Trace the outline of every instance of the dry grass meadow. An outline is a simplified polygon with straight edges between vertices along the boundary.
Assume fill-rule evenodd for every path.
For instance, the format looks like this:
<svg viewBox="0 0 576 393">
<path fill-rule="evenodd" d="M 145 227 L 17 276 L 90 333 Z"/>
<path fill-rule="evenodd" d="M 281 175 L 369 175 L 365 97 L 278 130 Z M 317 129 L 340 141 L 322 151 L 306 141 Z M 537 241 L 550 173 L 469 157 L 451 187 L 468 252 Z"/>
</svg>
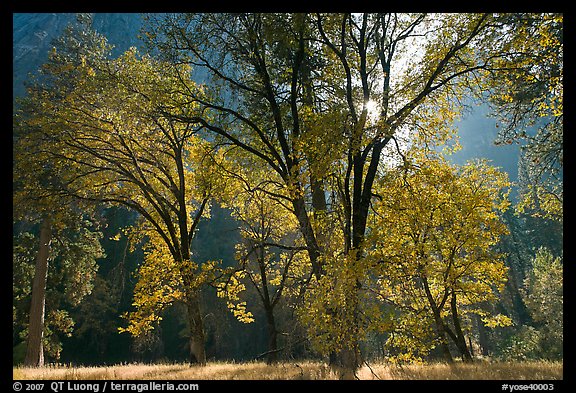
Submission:
<svg viewBox="0 0 576 393">
<path fill-rule="evenodd" d="M 236 363 L 226 362 L 213 362 L 204 367 L 192 367 L 187 364 L 134 364 L 94 367 L 74 367 L 62 365 L 55 365 L 37 368 L 13 367 L 13 379 L 49 380 L 300 380 L 321 380 L 338 379 L 338 375 L 325 364 L 320 362 L 304 361 L 267 365 L 263 362 Z M 470 364 L 457 363 L 453 365 L 441 364 L 408 365 L 374 364 L 366 365 L 358 371 L 357 377 L 362 380 L 372 380 L 377 379 L 388 380 L 563 380 L 563 362 L 538 362 L 478 362 Z"/>
</svg>

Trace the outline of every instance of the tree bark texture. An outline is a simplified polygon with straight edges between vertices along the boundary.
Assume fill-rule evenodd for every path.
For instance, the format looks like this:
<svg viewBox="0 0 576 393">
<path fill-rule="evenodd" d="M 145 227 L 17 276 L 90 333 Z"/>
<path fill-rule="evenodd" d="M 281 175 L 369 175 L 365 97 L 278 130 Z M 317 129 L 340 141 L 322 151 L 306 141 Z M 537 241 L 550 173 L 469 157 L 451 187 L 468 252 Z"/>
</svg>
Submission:
<svg viewBox="0 0 576 393">
<path fill-rule="evenodd" d="M 26 366 L 39 367 L 44 365 L 43 339 L 45 314 L 46 287 L 48 268 L 48 263 L 51 239 L 52 235 L 51 226 L 49 219 L 45 218 L 41 224 L 40 235 L 40 242 L 36 262 L 35 273 L 32 286 L 32 296 L 30 308 L 27 349 L 24 363 Z"/>
<path fill-rule="evenodd" d="M 268 349 L 267 364 L 271 364 L 275 363 L 278 359 L 278 346 L 277 341 L 278 333 L 275 320 L 274 314 L 272 308 L 266 308 L 266 312 L 268 335 Z"/>
<path fill-rule="evenodd" d="M 205 338 L 202 316 L 200 310 L 200 304 L 199 293 L 192 293 L 188 295 L 187 304 L 187 308 L 190 332 L 190 364 L 205 365 L 206 363 Z"/>
</svg>

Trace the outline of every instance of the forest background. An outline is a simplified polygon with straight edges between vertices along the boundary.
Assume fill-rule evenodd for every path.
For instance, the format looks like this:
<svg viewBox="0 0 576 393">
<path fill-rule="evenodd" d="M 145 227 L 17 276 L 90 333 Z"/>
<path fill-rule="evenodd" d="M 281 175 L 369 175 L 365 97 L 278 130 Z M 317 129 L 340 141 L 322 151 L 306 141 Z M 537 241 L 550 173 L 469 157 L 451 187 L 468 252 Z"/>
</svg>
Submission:
<svg viewBox="0 0 576 393">
<path fill-rule="evenodd" d="M 562 281 L 563 212 L 538 192 L 546 187 L 562 203 L 562 113 L 539 117 L 534 124 L 527 118 L 506 128 L 506 118 L 489 117 L 490 107 L 470 97 L 467 103 L 472 108 L 460 119 L 452 118 L 463 148 L 447 157 L 452 164 L 462 165 L 472 158 L 489 158 L 492 165 L 502 167 L 514 183 L 511 194 L 512 205 L 500 215 L 509 232 L 500 239 L 496 247 L 504 256 L 506 279 L 496 297 L 483 304 L 483 312 L 503 316 L 484 324 L 481 313 L 468 313 L 463 320 L 467 349 L 474 358 L 487 357 L 506 360 L 531 359 L 561 360 L 563 356 L 562 334 L 563 320 Z M 47 276 L 46 315 L 42 344 L 47 361 L 80 364 L 111 364 L 134 361 L 189 361 L 192 343 L 186 304 L 173 299 L 166 300 L 172 307 L 161 307 L 154 316 L 153 329 L 130 330 L 129 314 L 137 321 L 138 279 L 147 273 L 142 268 L 145 256 L 153 254 L 142 242 L 129 243 L 130 232 L 125 229 L 139 222 L 140 214 L 120 207 L 101 203 L 91 215 L 79 216 L 55 230 Z M 238 278 L 240 292 L 233 290 L 223 295 L 221 283 L 204 286 L 200 292 L 206 358 L 214 360 L 231 359 L 241 361 L 265 358 L 282 359 L 324 359 L 330 351 L 311 344 L 307 327 L 299 321 L 289 298 L 282 298 L 274 308 L 276 344 L 270 348 L 270 317 L 262 304 L 261 279 L 247 280 L 258 271 L 242 263 L 242 253 L 248 253 L 245 227 L 237 208 L 210 201 L 210 215 L 198 220 L 191 248 L 193 260 L 200 266 L 211 266 L 214 261 L 221 261 L 221 268 L 234 273 L 228 276 L 227 284 Z M 112 58 L 118 58 L 133 46 L 145 51 L 140 29 L 145 22 L 139 14 L 13 14 L 13 88 L 15 97 L 25 96 L 23 81 L 31 77 L 47 59 L 55 38 L 65 31 L 68 23 L 76 24 L 75 34 L 97 37 L 92 28 L 113 43 Z M 17 365 L 25 360 L 33 280 L 41 233 L 41 220 L 28 212 L 28 217 L 15 219 L 13 229 L 13 361 Z M 441 345 L 426 332 L 420 333 L 415 330 L 400 342 L 392 340 L 393 332 L 367 332 L 357 348 L 364 358 L 397 361 L 444 359 Z M 556 60 L 562 59 L 562 18 L 557 15 L 520 15 L 514 23 L 539 30 L 541 40 L 548 39 Z M 282 253 L 280 247 L 265 257 L 276 269 L 297 258 L 301 243 L 294 242 Z M 562 86 L 562 66 L 561 62 L 552 66 L 546 88 Z M 535 153 L 545 157 L 551 151 L 555 154 L 545 175 L 540 170 L 545 164 L 535 165 Z M 539 129 L 550 130 L 549 123 L 555 126 L 547 138 L 539 139 Z M 277 275 L 271 287 L 271 294 L 277 293 L 281 284 Z M 457 343 L 449 343 L 448 351 L 459 355 Z M 19 183 L 15 183 L 15 199 L 19 188 Z M 504 112 L 504 116 L 514 116 L 514 112 Z M 529 149 L 536 144 L 544 149 Z M 196 206 L 202 214 L 203 203 Z"/>
</svg>

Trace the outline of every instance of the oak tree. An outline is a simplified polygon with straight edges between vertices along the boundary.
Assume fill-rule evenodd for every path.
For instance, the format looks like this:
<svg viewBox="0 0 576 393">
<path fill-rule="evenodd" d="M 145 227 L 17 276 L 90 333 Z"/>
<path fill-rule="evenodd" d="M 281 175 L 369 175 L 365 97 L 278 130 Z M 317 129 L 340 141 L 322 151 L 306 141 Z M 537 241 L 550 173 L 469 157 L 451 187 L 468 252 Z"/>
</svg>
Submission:
<svg viewBox="0 0 576 393">
<path fill-rule="evenodd" d="M 369 238 L 372 245 L 371 259 L 378 274 L 376 282 L 365 286 L 385 302 L 396 306 L 401 312 L 391 329 L 394 333 L 388 343 L 422 355 L 428 352 L 421 346 L 426 338 L 435 337 L 428 342 L 429 348 L 440 346 L 447 360 L 453 361 L 447 342 L 453 342 L 464 361 L 471 361 L 472 357 L 465 338 L 465 323 L 468 314 L 478 314 L 488 327 L 510 325 L 510 318 L 500 315 L 492 315 L 481 307 L 482 303 L 496 301 L 506 282 L 507 272 L 502 255 L 495 248 L 508 229 L 499 214 L 509 207 L 507 196 L 509 184 L 505 174 L 482 162 L 473 162 L 461 167 L 452 166 L 440 158 L 418 158 L 402 171 L 392 171 L 379 182 L 378 200 L 374 205 L 374 217 Z M 422 329 L 405 329 L 419 324 Z"/>
<path fill-rule="evenodd" d="M 285 206 L 287 195 L 275 194 L 276 187 L 268 182 L 266 177 L 259 176 L 266 172 L 253 167 L 244 171 L 235 170 L 234 174 L 235 182 L 230 182 L 236 192 L 225 203 L 232 211 L 232 215 L 240 225 L 241 243 L 236 245 L 236 256 L 238 267 L 230 278 L 221 282 L 219 286 L 219 293 L 229 299 L 229 306 L 239 320 L 246 323 L 254 320 L 251 312 L 245 310 L 246 302 L 240 302 L 240 291 L 245 288 L 245 283 L 249 283 L 255 290 L 264 309 L 268 336 L 268 350 L 262 356 L 267 355 L 267 363 L 274 363 L 278 358 L 278 353 L 283 349 L 278 347 L 278 340 L 280 332 L 276 315 L 279 304 L 286 301 L 291 296 L 297 298 L 309 276 L 309 260 L 298 231 L 298 223 L 293 214 Z"/>
<path fill-rule="evenodd" d="M 182 75 L 191 71 L 185 66 L 175 74 L 172 68 L 147 56 L 141 56 L 134 48 L 116 59 L 111 59 L 107 50 L 98 51 L 87 49 L 77 53 L 78 59 L 71 59 L 59 52 L 59 48 L 55 46 L 45 67 L 48 82 L 36 85 L 30 92 L 23 124 L 26 134 L 19 140 L 24 144 L 30 157 L 40 157 L 52 167 L 59 181 L 46 191 L 52 195 L 71 197 L 77 200 L 122 205 L 139 213 L 144 221 L 143 231 L 153 231 L 157 237 L 151 240 L 156 248 L 161 241 L 179 272 L 187 306 L 190 331 L 191 361 L 205 364 L 204 333 L 200 309 L 199 288 L 195 283 L 200 270 L 190 258 L 191 242 L 201 217 L 206 213 L 214 187 L 209 167 L 214 158 L 201 140 L 196 135 L 197 127 L 168 119 L 162 114 L 169 108 L 170 112 L 190 115 L 196 113 L 199 104 L 190 102 L 187 96 L 177 93 L 183 86 L 201 95 L 199 87 L 189 79 L 181 79 Z"/>
<path fill-rule="evenodd" d="M 349 261 L 348 267 L 353 271 L 365 255 L 364 243 L 375 183 L 381 163 L 388 149 L 393 150 L 405 133 L 412 131 L 424 138 L 433 134 L 434 128 L 420 127 L 429 114 L 453 114 L 465 87 L 473 87 L 505 49 L 493 45 L 493 39 L 502 39 L 494 33 L 494 15 L 485 14 L 177 14 L 151 18 L 154 22 L 146 34 L 151 44 L 170 62 L 191 64 L 202 70 L 207 89 L 213 90 L 210 100 L 191 93 L 189 98 L 205 109 L 199 117 L 175 113 L 172 117 L 185 123 L 204 127 L 216 140 L 244 151 L 268 169 L 273 179 L 282 183 L 290 195 L 290 207 L 296 218 L 310 258 L 314 279 L 309 284 L 317 286 L 332 266 Z M 334 347 L 328 349 L 333 364 L 344 366 L 349 377 L 360 364 L 357 329 L 359 281 L 335 307 L 325 307 L 327 314 L 345 315 L 351 326 L 343 340 L 333 339 Z M 330 241 L 322 232 L 325 225 L 316 226 L 319 217 L 330 217 L 328 227 L 341 229 L 339 258 L 335 258 L 324 249 Z M 439 116 L 439 125 L 447 120 Z"/>
</svg>

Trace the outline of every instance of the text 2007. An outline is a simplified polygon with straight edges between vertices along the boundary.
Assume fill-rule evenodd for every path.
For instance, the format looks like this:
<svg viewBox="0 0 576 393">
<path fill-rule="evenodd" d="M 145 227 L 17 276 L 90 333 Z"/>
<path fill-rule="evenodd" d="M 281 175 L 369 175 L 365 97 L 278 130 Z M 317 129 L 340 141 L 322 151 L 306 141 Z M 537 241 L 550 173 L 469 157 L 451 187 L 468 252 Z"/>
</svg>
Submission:
<svg viewBox="0 0 576 393">
<path fill-rule="evenodd" d="M 43 390 L 45 384 L 43 383 L 38 383 L 34 384 L 25 384 L 25 390 L 28 391 L 39 391 Z"/>
</svg>

